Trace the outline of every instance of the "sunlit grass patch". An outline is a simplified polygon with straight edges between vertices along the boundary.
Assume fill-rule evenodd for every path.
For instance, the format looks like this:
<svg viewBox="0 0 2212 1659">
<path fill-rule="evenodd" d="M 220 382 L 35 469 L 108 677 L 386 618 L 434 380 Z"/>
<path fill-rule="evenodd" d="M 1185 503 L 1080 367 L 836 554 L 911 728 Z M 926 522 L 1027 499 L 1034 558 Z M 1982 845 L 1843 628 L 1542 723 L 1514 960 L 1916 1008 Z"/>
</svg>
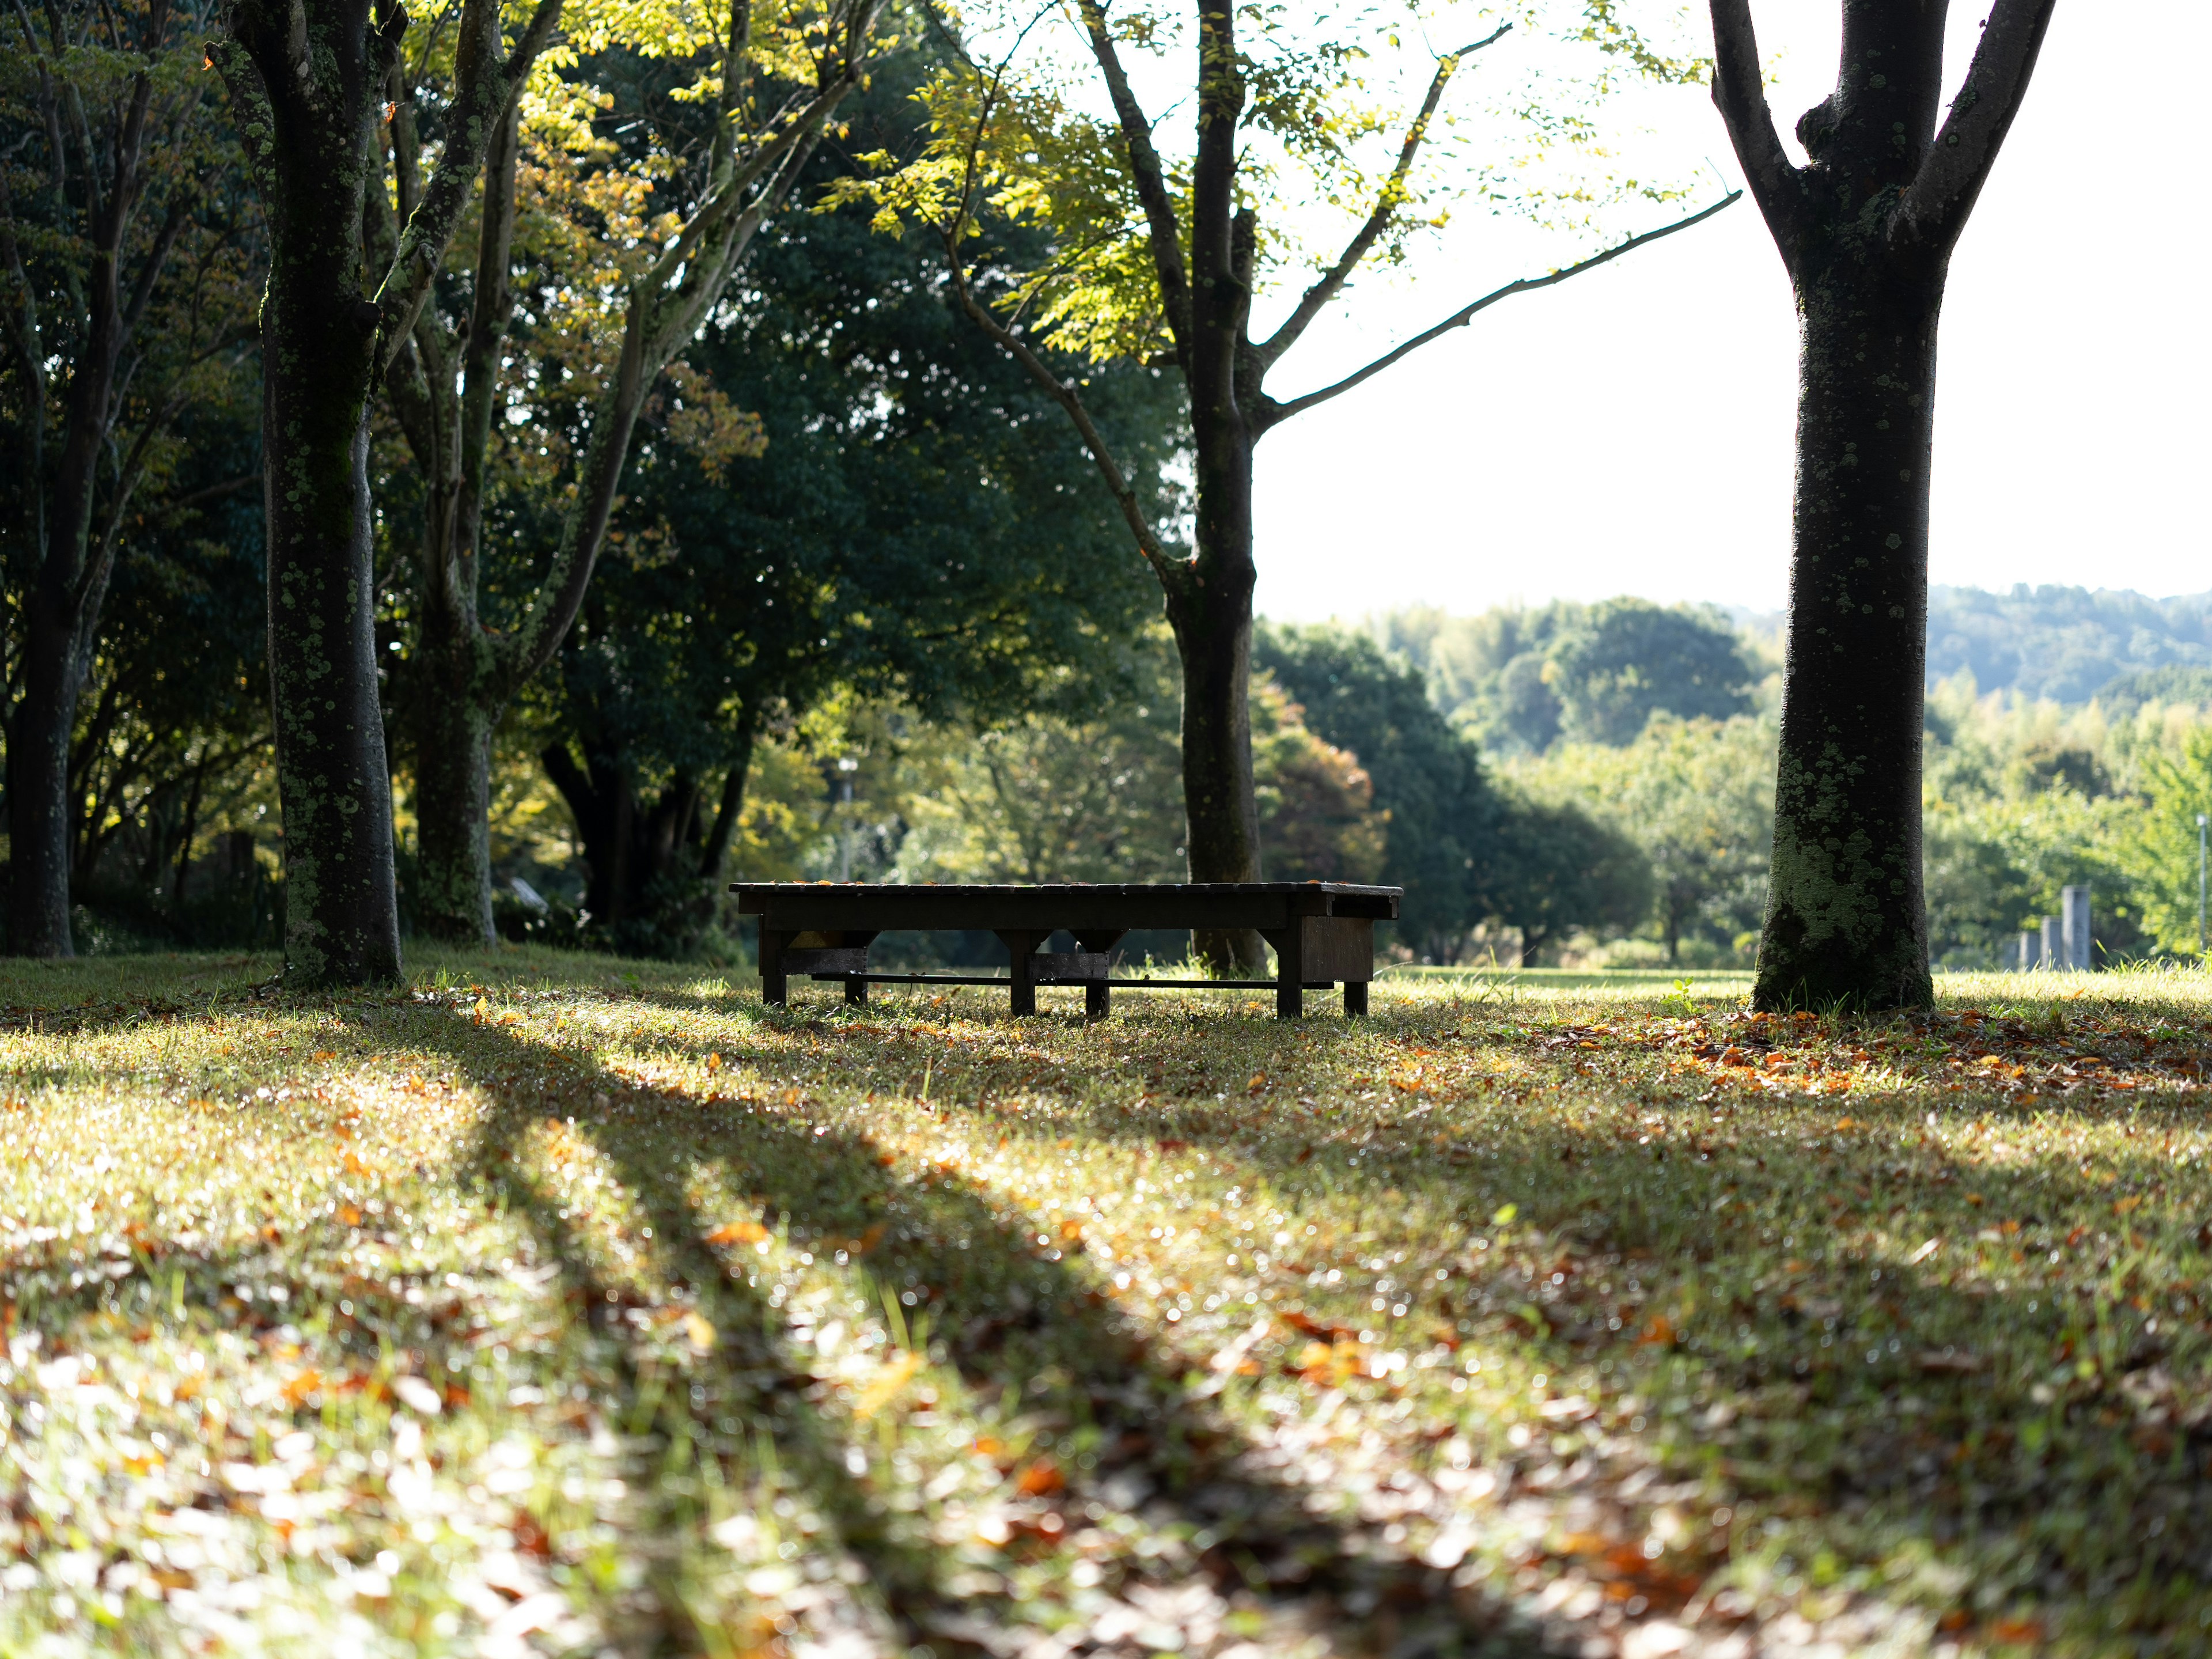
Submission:
<svg viewBox="0 0 2212 1659">
<path fill-rule="evenodd" d="M 1371 1020 L 1279 1024 L 1229 996 L 1127 998 L 1090 1024 L 1072 992 L 1016 1021 L 988 994 L 889 994 L 857 1011 L 811 986 L 788 1012 L 689 969 L 524 951 L 433 960 L 405 992 L 309 1000 L 274 994 L 267 961 L 0 969 L 0 1317 L 9 1322 L 0 1644 L 109 1651 L 771 1651 L 837 1640 L 852 1651 L 1472 1652 L 1522 1632 L 1650 1652 L 1830 1641 L 1850 1651 L 2053 1644 L 2069 1651 L 2198 1650 L 2212 1515 L 2207 1509 L 2205 996 L 2193 975 L 1949 978 L 1940 1013 L 1861 1022 L 1751 1018 L 1734 994 L 1385 982 Z"/>
</svg>

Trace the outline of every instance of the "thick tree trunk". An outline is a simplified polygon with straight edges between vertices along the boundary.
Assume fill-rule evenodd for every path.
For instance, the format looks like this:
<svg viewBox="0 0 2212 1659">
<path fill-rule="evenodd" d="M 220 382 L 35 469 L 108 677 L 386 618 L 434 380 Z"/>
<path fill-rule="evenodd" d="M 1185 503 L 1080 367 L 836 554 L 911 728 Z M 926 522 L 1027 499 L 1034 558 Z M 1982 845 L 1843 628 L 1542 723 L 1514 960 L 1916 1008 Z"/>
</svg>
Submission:
<svg viewBox="0 0 2212 1659">
<path fill-rule="evenodd" d="M 1811 270 L 1800 277 L 1801 368 L 1791 599 L 1771 868 L 1754 1000 L 1761 1008 L 1915 1006 L 1932 1000 L 1921 866 L 1921 777 L 1929 501 L 1936 336 L 1942 274 L 1851 265 Z"/>
<path fill-rule="evenodd" d="M 1994 0 L 1968 71 L 1940 131 L 1945 7 L 1939 0 L 1845 0 L 1837 88 L 1796 125 L 1808 161 L 1794 165 L 1772 125 L 1748 0 L 1710 0 L 1716 45 L 1713 97 L 1792 281 L 1802 331 L 1790 616 L 1772 859 L 1754 1002 L 1761 1009 L 1915 1007 L 1932 1003 L 1921 866 L 1921 771 L 1929 492 L 1937 322 L 1948 258 L 2024 96 L 2056 0 Z"/>
<path fill-rule="evenodd" d="M 303 161 L 288 172 L 286 200 L 270 204 L 271 271 L 263 317 L 270 667 L 279 788 L 284 818 L 287 977 L 305 984 L 362 983 L 394 979 L 400 971 L 390 785 L 380 702 L 374 627 L 375 594 L 367 463 L 368 406 L 377 313 L 362 295 L 358 228 L 367 147 L 357 132 L 319 167 Z"/>
</svg>

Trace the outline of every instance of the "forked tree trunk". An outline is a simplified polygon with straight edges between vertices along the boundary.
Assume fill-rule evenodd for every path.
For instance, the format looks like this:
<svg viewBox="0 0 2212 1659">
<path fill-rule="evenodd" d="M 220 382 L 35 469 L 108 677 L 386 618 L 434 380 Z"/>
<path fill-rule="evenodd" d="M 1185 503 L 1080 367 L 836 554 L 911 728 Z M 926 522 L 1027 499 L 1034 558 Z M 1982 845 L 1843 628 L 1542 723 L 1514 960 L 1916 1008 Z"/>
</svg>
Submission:
<svg viewBox="0 0 2212 1659">
<path fill-rule="evenodd" d="M 1753 1002 L 1762 1009 L 1911 1007 L 1930 1004 L 1920 826 L 1928 522 L 1937 323 L 1949 256 L 2023 97 L 2055 0 L 1996 0 L 1952 112 L 1938 133 L 1945 0 L 1844 0 L 1841 60 L 1836 91 L 1802 117 L 1796 130 L 1810 159 L 1801 168 L 1784 151 L 1766 105 L 1747 0 L 1710 0 L 1717 45 L 1713 96 L 1790 276 L 1802 331 L 1790 615 L 1771 868 Z"/>
</svg>

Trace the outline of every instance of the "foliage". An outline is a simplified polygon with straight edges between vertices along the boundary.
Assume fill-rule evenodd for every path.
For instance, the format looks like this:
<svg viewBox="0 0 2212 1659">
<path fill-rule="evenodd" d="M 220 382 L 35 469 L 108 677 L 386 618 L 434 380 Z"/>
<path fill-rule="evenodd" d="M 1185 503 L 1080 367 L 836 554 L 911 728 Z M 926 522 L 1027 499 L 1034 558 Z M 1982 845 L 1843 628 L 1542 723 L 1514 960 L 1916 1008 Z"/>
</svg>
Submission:
<svg viewBox="0 0 2212 1659">
<path fill-rule="evenodd" d="M 1504 817 L 1492 912 L 1498 921 L 1520 933 L 1520 963 L 1535 966 L 1547 945 L 1579 931 L 1610 937 L 1636 929 L 1652 910 L 1654 882 L 1651 866 L 1634 841 L 1575 804 L 1522 800 Z"/>
<path fill-rule="evenodd" d="M 1472 744 L 1455 732 L 1429 700 L 1419 675 L 1391 659 L 1368 637 L 1334 627 L 1269 627 L 1255 641 L 1255 659 L 1301 708 L 1307 725 L 1324 741 L 1350 753 L 1370 777 L 1376 805 L 1389 816 L 1381 878 L 1405 889 L 1401 938 L 1428 961 L 1455 961 L 1467 934 L 1502 903 L 1515 876 L 1501 841 L 1506 810 Z"/>
<path fill-rule="evenodd" d="M 1620 598 L 1596 605 L 1553 649 L 1545 681 L 1559 701 L 1562 731 L 1570 738 L 1617 746 L 1634 741 L 1655 714 L 1663 711 L 1685 719 L 1723 720 L 1749 712 L 1753 672 L 1731 629 L 1716 616 Z"/>
<path fill-rule="evenodd" d="M 901 881 L 1176 881 L 1183 877 L 1183 816 L 1173 658 L 1166 643 L 1154 635 L 1137 666 L 1142 677 L 1135 696 L 1086 720 L 1039 715 L 980 731 L 954 727 L 917 733 L 901 755 L 890 795 L 878 794 L 861 817 L 894 816 L 897 839 L 888 872 Z M 1302 708 L 1264 673 L 1254 685 L 1255 764 L 1268 879 L 1376 881 L 1384 863 L 1386 817 L 1358 757 L 1321 738 L 1305 722 Z"/>
<path fill-rule="evenodd" d="M 1255 773 L 1267 879 L 1378 882 L 1386 864 L 1388 814 L 1376 806 L 1373 781 L 1353 752 L 1323 741 L 1305 725 L 1303 711 L 1269 676 L 1255 680 L 1252 709 Z"/>
<path fill-rule="evenodd" d="M 1418 1627 L 1437 1651 L 1473 1650 L 1516 1628 L 1550 1646 L 1658 1652 L 1683 1644 L 2134 1655 L 2194 1649 L 2211 1541 L 2189 1425 L 2208 1380 L 2204 981 L 2197 974 L 1958 981 L 1941 1012 L 1896 1022 L 1749 1019 L 1714 1000 L 1380 985 L 1372 1021 L 1276 1024 L 1236 994 L 1121 1000 L 1112 1020 L 1084 1024 L 1066 991 L 1017 1022 L 980 992 L 843 1011 L 820 991 L 786 1015 L 696 974 L 535 951 L 444 958 L 392 994 L 294 1000 L 260 989 L 274 959 L 149 958 L 0 973 L 16 1094 L 0 1121 L 0 1293 L 15 1310 L 0 1385 L 9 1426 L 0 1535 L 12 1561 L 0 1645 L 115 1652 L 422 1639 L 473 1650 L 517 1629 L 554 1651 L 679 1650 L 707 1627 L 748 1646 L 1024 1646 L 1071 1630 L 1138 1632 L 1158 1651 L 1295 1650 L 1318 1628 L 1348 1651 L 1382 1650 Z M 1206 1571 L 1206 1547 L 1245 1564 L 1227 1585 Z"/>
<path fill-rule="evenodd" d="M 629 821 L 642 827 L 680 817 L 673 847 L 624 854 L 629 870 L 666 872 L 664 901 L 693 921 L 672 930 L 645 919 L 665 902 L 599 891 L 593 913 L 634 949 L 688 949 L 703 921 L 696 889 L 715 813 L 682 804 L 743 764 L 757 739 L 799 732 L 814 706 L 849 696 L 982 729 L 1033 710 L 1086 715 L 1130 686 L 1129 642 L 1143 624 L 1148 587 L 1078 441 L 1028 379 L 954 314 L 925 245 L 871 234 L 866 213 L 849 207 L 792 216 L 763 231 L 749 268 L 744 302 L 725 308 L 688 355 L 689 372 L 757 424 L 760 442 L 736 453 L 702 453 L 675 395 L 647 410 L 619 529 L 538 715 L 540 729 L 608 789 L 635 799 Z M 1093 375 L 1095 402 L 1153 497 L 1163 499 L 1172 387 L 1152 371 L 1126 368 Z M 856 142 L 905 143 L 914 114 L 895 72 L 856 100 L 850 115 Z M 819 155 L 799 188 L 811 204 L 850 166 L 842 151 Z M 599 810 L 572 769 L 571 804 L 580 817 Z"/>
<path fill-rule="evenodd" d="M 1654 714 L 1664 711 L 1686 720 L 1722 720 L 1749 712 L 1759 672 L 1729 622 L 1711 608 L 1663 607 L 1625 596 L 1589 606 L 1563 600 L 1532 611 L 1506 606 L 1470 617 L 1451 617 L 1431 609 L 1413 609 L 1376 619 L 1377 637 L 1415 663 L 1452 721 L 1499 753 L 1542 753 L 1560 738 L 1619 746 L 1633 742 Z"/>
<path fill-rule="evenodd" d="M 2147 799 L 2125 830 L 2125 847 L 2134 869 L 2139 872 L 2144 930 L 2160 949 L 2180 957 L 2201 957 L 2203 947 L 2202 818 L 2212 813 L 2212 724 L 2191 728 L 2179 744 L 2147 756 L 2144 767 Z"/>
<path fill-rule="evenodd" d="M 1692 962 L 1701 965 L 1741 958 L 1755 939 L 1761 918 L 1772 828 L 1775 740 L 1772 723 L 1751 718 L 1680 720 L 1662 712 L 1651 717 L 1634 741 L 1618 748 L 1591 743 L 1565 744 L 1509 767 L 1509 776 L 1542 799 L 1578 805 L 1638 847 L 1650 865 L 1655 896 L 1650 921 L 1670 963 L 1680 963 L 1686 943 Z"/>
</svg>

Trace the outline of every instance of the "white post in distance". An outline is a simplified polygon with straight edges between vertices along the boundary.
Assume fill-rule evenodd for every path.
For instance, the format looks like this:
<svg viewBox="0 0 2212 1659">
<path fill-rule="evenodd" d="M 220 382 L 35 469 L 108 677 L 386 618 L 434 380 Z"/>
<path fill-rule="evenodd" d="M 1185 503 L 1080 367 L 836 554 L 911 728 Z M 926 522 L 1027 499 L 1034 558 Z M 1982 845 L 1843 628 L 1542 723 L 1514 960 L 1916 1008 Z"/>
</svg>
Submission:
<svg viewBox="0 0 2212 1659">
<path fill-rule="evenodd" d="M 2092 967 L 2091 916 L 2091 888 L 2086 884 L 2065 886 L 2062 890 L 2062 940 L 2066 969 L 2087 972 Z"/>
</svg>

